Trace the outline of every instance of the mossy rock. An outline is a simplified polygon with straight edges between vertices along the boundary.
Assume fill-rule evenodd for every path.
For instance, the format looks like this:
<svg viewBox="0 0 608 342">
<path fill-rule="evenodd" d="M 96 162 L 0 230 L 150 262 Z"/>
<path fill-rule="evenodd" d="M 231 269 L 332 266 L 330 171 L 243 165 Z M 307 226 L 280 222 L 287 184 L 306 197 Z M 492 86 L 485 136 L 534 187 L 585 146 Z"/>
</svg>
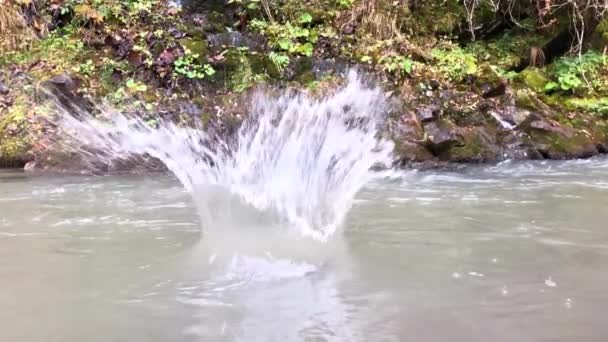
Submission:
<svg viewBox="0 0 608 342">
<path fill-rule="evenodd" d="M 227 87 L 239 92 L 249 88 L 254 85 L 268 78 L 279 78 L 281 75 L 272 61 L 264 54 L 235 49 L 233 49 L 226 54 L 226 59 L 222 64 L 222 68 L 217 71 L 225 76 L 228 81 Z M 221 76 L 217 79 L 224 79 Z"/>
<path fill-rule="evenodd" d="M 492 137 L 493 135 L 488 133 L 486 129 L 482 127 L 476 127 L 467 129 L 461 130 L 460 134 L 462 138 L 462 143 L 457 145 L 451 146 L 442 153 L 439 157 L 442 160 L 454 162 L 479 163 L 492 162 L 498 160 L 500 153 L 499 147 Z"/>
<path fill-rule="evenodd" d="M 209 49 L 207 41 L 201 37 L 192 38 L 188 37 L 188 38 L 179 39 L 179 43 L 185 48 L 191 51 L 191 53 L 199 56 L 199 62 L 206 63 L 206 58 L 209 52 Z"/>
<path fill-rule="evenodd" d="M 521 108 L 526 109 L 533 111 L 538 111 L 539 109 L 534 94 L 530 90 L 526 89 L 520 89 L 515 92 L 515 102 L 516 106 Z"/>
<path fill-rule="evenodd" d="M 405 164 L 409 162 L 424 162 L 429 161 L 435 159 L 435 157 L 428 149 L 421 145 L 417 143 L 408 141 L 401 141 L 395 140 L 395 154 L 401 164 Z"/>
<path fill-rule="evenodd" d="M 306 85 L 311 83 L 315 81 L 315 76 L 313 72 L 313 63 L 312 58 L 306 57 L 298 57 L 296 58 L 292 58 L 290 63 L 285 70 L 284 75 L 286 79 L 292 81 L 296 81 L 302 84 Z"/>
<path fill-rule="evenodd" d="M 211 33 L 215 33 L 224 32 L 226 29 L 226 27 L 230 27 L 233 25 L 227 21 L 227 16 L 220 11 L 210 11 L 207 17 L 208 18 L 207 23 L 203 28 L 205 32 Z"/>
<path fill-rule="evenodd" d="M 27 155 L 31 145 L 30 137 L 27 131 L 27 107 L 24 105 L 15 105 L 4 113 L 0 113 L 0 167 L 8 167 L 21 166 L 28 160 Z"/>
<path fill-rule="evenodd" d="M 559 131 L 531 130 L 529 134 L 537 149 L 545 158 L 552 159 L 558 159 L 587 158 L 598 154 L 597 145 L 592 136 L 583 130 L 575 130 L 570 134 L 565 134 Z"/>
<path fill-rule="evenodd" d="M 485 84 L 489 84 L 495 86 L 503 82 L 503 79 L 490 64 L 486 62 L 487 63 L 481 63 L 478 67 L 475 74 L 476 78 L 476 82 L 477 86 L 482 86 Z"/>
<path fill-rule="evenodd" d="M 537 69 L 533 68 L 527 68 L 521 72 L 517 77 L 517 80 L 530 89 L 538 93 L 542 93 L 545 89 L 545 85 L 551 81 Z"/>
</svg>

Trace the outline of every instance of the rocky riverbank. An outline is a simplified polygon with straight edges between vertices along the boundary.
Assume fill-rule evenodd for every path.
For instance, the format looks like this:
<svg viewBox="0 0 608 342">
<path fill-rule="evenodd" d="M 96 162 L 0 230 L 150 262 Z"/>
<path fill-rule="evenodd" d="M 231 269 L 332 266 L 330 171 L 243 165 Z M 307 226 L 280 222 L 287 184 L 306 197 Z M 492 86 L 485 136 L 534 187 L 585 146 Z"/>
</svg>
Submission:
<svg viewBox="0 0 608 342">
<path fill-rule="evenodd" d="M 104 99 L 116 109 L 138 115 L 152 126 L 165 119 L 187 125 L 197 121 L 216 134 L 231 135 L 247 113 L 248 95 L 257 88 L 293 88 L 318 97 L 336 88 L 347 70 L 356 67 L 384 88 L 394 103 L 384 133 L 396 143 L 395 164 L 404 167 L 428 168 L 453 163 L 489 163 L 507 159 L 557 159 L 584 158 L 608 152 L 608 60 L 600 51 L 606 43 L 603 22 L 597 25 L 580 57 L 552 56 L 542 49 L 554 40 L 556 33 L 536 33 L 532 36 L 526 27 L 507 25 L 498 32 L 488 32 L 499 16 L 481 17 L 480 27 L 487 34 L 479 41 L 463 40 L 467 32 L 462 9 L 439 1 L 421 4 L 375 1 L 304 2 L 285 1 L 282 8 L 269 7 L 268 1 L 220 1 L 184 2 L 182 7 L 163 1 L 109 1 L 104 5 L 59 1 L 19 4 L 4 0 L 15 12 L 12 35 L 23 34 L 25 43 L 3 41 L 4 52 L 0 58 L 0 167 L 25 167 L 29 170 L 86 170 L 91 164 L 61 150 L 54 128 L 48 122 L 54 111 L 48 101 L 47 89 L 67 103 L 77 103 L 80 109 L 95 111 L 93 103 Z M 127 171 L 143 163 L 141 159 L 94 166 L 101 171 Z M 546 61 L 530 61 L 539 48 Z M 444 22 L 452 15 L 454 23 Z"/>
</svg>

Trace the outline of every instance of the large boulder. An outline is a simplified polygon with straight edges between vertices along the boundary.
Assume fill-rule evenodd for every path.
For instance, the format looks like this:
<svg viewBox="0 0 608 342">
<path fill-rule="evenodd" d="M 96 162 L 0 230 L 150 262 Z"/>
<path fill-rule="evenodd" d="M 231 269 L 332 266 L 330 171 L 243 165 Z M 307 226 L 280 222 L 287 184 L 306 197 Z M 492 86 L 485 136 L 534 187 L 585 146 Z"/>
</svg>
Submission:
<svg viewBox="0 0 608 342">
<path fill-rule="evenodd" d="M 451 146 L 461 144 L 462 142 L 462 138 L 459 133 L 459 127 L 447 119 L 443 119 L 424 124 L 424 129 L 427 147 L 436 154 L 441 154 L 441 152 Z"/>
<path fill-rule="evenodd" d="M 583 130 L 577 130 L 571 127 L 565 126 L 554 120 L 549 119 L 538 114 L 533 114 L 518 126 L 518 130 L 525 132 L 530 138 L 530 142 L 533 147 L 543 158 L 552 159 L 586 158 L 599 154 L 598 145 L 594 140 L 591 134 Z"/>
</svg>

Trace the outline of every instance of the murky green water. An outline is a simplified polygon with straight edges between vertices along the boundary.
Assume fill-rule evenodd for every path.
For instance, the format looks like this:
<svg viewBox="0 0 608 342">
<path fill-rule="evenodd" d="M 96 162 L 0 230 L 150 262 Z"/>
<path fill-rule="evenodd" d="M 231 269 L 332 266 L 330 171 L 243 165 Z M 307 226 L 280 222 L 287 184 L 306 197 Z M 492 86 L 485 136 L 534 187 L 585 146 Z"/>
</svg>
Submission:
<svg viewBox="0 0 608 342">
<path fill-rule="evenodd" d="M 608 160 L 591 160 L 574 162 L 507 164 L 452 173 L 410 173 L 375 182 L 359 194 L 343 231 L 325 243 L 296 238 L 286 228 L 264 227 L 263 221 L 226 208 L 225 219 L 201 230 L 201 223 L 189 194 L 172 178 L 163 176 L 131 177 L 31 177 L 15 172 L 0 172 L 0 341 L 436 341 L 607 341 L 608 335 L 605 313 L 608 306 Z"/>
</svg>

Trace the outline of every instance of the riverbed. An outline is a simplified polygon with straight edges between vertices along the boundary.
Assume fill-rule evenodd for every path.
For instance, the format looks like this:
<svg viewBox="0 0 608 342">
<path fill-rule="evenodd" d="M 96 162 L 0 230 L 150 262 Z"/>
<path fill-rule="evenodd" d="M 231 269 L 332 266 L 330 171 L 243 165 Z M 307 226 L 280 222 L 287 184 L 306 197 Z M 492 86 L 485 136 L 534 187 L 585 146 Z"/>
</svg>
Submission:
<svg viewBox="0 0 608 342">
<path fill-rule="evenodd" d="M 250 215 L 243 216 L 226 202 L 212 210 L 229 212 L 219 221 L 202 220 L 195 198 L 169 175 L 123 176 L 32 176 L 13 171 L 0 171 L 0 341 L 11 341 L 415 341 L 607 341 L 608 329 L 604 315 L 608 300 L 608 158 L 562 162 L 507 162 L 493 166 L 467 167 L 460 171 L 396 172 L 377 178 L 360 190 L 342 228 L 323 243 L 294 233 L 287 225 L 265 225 L 265 219 Z"/>
</svg>

